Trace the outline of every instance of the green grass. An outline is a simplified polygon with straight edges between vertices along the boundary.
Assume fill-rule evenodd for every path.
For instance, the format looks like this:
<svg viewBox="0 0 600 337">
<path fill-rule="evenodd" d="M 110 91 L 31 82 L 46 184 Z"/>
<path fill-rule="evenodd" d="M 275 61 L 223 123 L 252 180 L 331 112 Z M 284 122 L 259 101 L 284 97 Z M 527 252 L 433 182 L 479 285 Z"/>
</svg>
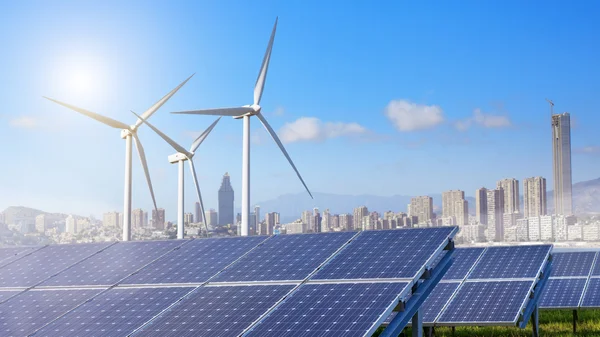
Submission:
<svg viewBox="0 0 600 337">
<path fill-rule="evenodd" d="M 551 310 L 549 311 L 540 311 L 539 324 L 540 332 L 540 336 L 549 337 L 584 336 L 600 336 L 600 310 L 579 310 L 578 315 L 577 333 L 573 335 L 572 328 L 572 310 Z M 435 337 L 442 337 L 519 337 L 532 336 L 531 322 L 525 329 L 520 329 L 516 327 L 457 327 L 453 335 L 450 328 L 439 327 L 435 329 Z M 411 336 L 410 328 L 406 328 L 405 336 Z M 381 329 L 372 336 L 376 336 L 384 329 Z"/>
</svg>

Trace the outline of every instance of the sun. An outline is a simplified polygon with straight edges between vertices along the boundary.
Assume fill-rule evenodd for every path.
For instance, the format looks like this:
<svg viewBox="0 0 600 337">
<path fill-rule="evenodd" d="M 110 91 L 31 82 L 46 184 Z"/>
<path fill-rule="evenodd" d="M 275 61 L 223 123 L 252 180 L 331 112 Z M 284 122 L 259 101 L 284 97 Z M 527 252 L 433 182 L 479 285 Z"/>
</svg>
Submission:
<svg viewBox="0 0 600 337">
<path fill-rule="evenodd" d="M 72 91 L 80 93 L 88 93 L 93 90 L 94 79 L 94 75 L 92 69 L 77 68 L 79 69 L 73 69 L 71 74 L 69 75 L 68 82 L 68 86 Z"/>
</svg>

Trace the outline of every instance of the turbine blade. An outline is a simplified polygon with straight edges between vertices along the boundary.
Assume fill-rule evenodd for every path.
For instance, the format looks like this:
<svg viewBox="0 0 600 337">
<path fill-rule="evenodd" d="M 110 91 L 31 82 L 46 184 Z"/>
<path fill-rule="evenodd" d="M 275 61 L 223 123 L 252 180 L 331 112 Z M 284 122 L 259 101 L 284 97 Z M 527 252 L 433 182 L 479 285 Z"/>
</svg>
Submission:
<svg viewBox="0 0 600 337">
<path fill-rule="evenodd" d="M 157 102 L 141 115 L 144 119 L 148 119 L 153 114 L 173 96 L 176 92 L 192 78 L 195 74 L 196 73 L 194 73 L 175 88 L 172 90 Z M 141 125 L 142 121 L 138 119 L 135 124 L 134 129 L 135 129 Z"/>
<path fill-rule="evenodd" d="M 208 127 L 193 143 L 190 148 L 190 153 L 194 153 L 199 146 L 206 138 L 222 117 L 220 117 Z"/>
<path fill-rule="evenodd" d="M 135 112 L 131 111 L 135 116 L 149 127 L 162 138 L 169 144 L 177 151 L 191 157 L 193 155 L 185 150 L 185 149 L 170 138 L 165 134 L 159 130 L 142 117 L 136 114 Z"/>
<path fill-rule="evenodd" d="M 142 165 L 147 182 L 150 192 L 155 210 L 157 210 L 157 207 L 154 193 L 149 172 L 147 163 L 144 149 L 137 135 L 138 134 L 132 133 L 140 160 Z"/>
<path fill-rule="evenodd" d="M 228 116 L 232 116 L 236 117 L 254 111 L 254 109 L 250 107 L 234 107 L 232 108 L 222 108 L 210 109 L 192 110 L 186 111 L 170 112 L 173 114 L 186 114 L 207 115 Z"/>
<path fill-rule="evenodd" d="M 60 101 L 44 96 L 43 97 L 51 101 L 63 106 L 80 113 L 111 127 L 119 129 L 130 129 L 129 125 L 102 115 L 80 108 Z"/>
<path fill-rule="evenodd" d="M 293 162 L 289 155 L 285 149 L 279 138 L 275 132 L 268 123 L 267 121 L 261 113 L 257 113 L 256 115 L 260 120 L 265 128 L 269 133 L 273 139 L 277 144 L 288 161 L 296 173 L 298 177 L 311 197 L 314 199 L 311 193 Z"/>
<path fill-rule="evenodd" d="M 260 71 L 255 84 L 254 95 L 254 104 L 259 106 L 262 95 L 266 79 L 271 53 L 275 35 L 277 26 L 278 18 L 276 18 L 275 24 L 274 24 L 266 52 L 264 56 Z"/>
<path fill-rule="evenodd" d="M 200 189 L 199 187 L 196 173 L 192 158 L 188 158 L 188 162 L 190 166 L 190 168 L 195 186 L 200 206 L 200 210 L 202 215 L 202 217 L 206 232 L 208 238 L 208 228 L 205 213 L 203 202 L 201 195 Z"/>
</svg>

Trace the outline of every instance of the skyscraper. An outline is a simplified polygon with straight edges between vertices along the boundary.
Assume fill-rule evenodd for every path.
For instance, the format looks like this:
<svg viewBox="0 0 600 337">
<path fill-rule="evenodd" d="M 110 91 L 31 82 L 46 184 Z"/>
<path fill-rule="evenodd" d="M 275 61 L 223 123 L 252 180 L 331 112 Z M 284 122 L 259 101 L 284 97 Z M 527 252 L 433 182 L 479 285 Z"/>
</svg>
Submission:
<svg viewBox="0 0 600 337">
<path fill-rule="evenodd" d="M 488 236 L 488 240 L 493 241 L 503 241 L 504 237 L 503 219 L 504 203 L 504 190 L 501 188 L 491 190 L 487 190 L 487 212 L 488 227 L 487 227 L 489 235 Z"/>
<path fill-rule="evenodd" d="M 546 187 L 546 179 L 542 177 L 533 177 L 524 179 L 523 183 L 524 201 L 524 217 L 526 218 L 542 216 L 547 214 Z"/>
<path fill-rule="evenodd" d="M 158 230 L 164 230 L 165 228 L 165 211 L 162 207 L 157 210 L 152 209 L 152 217 L 153 227 Z"/>
<path fill-rule="evenodd" d="M 361 206 L 359 207 L 354 209 L 353 218 L 353 228 L 354 230 L 358 230 L 362 229 L 362 222 L 363 218 L 369 214 L 368 209 L 366 206 Z"/>
<path fill-rule="evenodd" d="M 458 190 L 450 190 L 442 193 L 442 218 L 452 218 L 453 224 L 460 226 L 468 225 L 468 204 L 464 198 L 464 191 Z"/>
<path fill-rule="evenodd" d="M 497 182 L 497 188 L 502 188 L 504 191 L 504 213 L 511 213 L 520 212 L 520 205 L 519 182 L 517 179 L 511 178 L 507 178 L 509 179 L 504 179 Z"/>
<path fill-rule="evenodd" d="M 218 216 L 217 212 L 213 209 L 209 209 L 208 211 L 205 211 L 205 214 L 208 225 L 210 227 L 216 226 L 218 222 Z"/>
<path fill-rule="evenodd" d="M 488 208 L 487 203 L 487 189 L 483 187 L 476 190 L 476 220 L 479 224 L 486 225 L 488 224 L 487 211 Z"/>
<path fill-rule="evenodd" d="M 138 208 L 139 209 L 134 209 L 132 212 L 132 228 L 143 228 L 144 226 L 144 212 L 143 210 Z"/>
<path fill-rule="evenodd" d="M 201 222 L 202 221 L 201 212 L 200 204 L 199 202 L 195 202 L 195 211 L 194 216 L 195 214 L 195 219 L 197 222 Z M 207 217 L 207 222 L 211 223 L 210 222 Z"/>
<path fill-rule="evenodd" d="M 225 225 L 234 223 L 234 192 L 231 185 L 230 178 L 229 174 L 226 172 L 222 179 L 222 183 L 219 190 L 218 195 L 218 213 L 219 225 Z"/>
<path fill-rule="evenodd" d="M 570 114 L 566 113 L 552 115 L 552 132 L 553 154 L 554 188 L 554 192 L 555 214 L 568 215 L 572 215 L 572 184 L 571 161 L 571 145 L 570 122 Z"/>
<path fill-rule="evenodd" d="M 419 224 L 424 224 L 429 222 L 433 217 L 433 202 L 431 197 L 427 196 L 419 196 L 417 197 L 411 198 L 410 211 L 411 209 L 411 215 L 417 216 Z"/>
<path fill-rule="evenodd" d="M 184 213 L 184 224 L 186 225 L 190 225 L 188 224 L 194 223 L 194 217 L 192 213 Z"/>
<path fill-rule="evenodd" d="M 256 205 L 254 208 L 255 220 L 254 228 L 258 231 L 260 223 L 261 223 L 260 212 L 260 206 Z"/>
</svg>

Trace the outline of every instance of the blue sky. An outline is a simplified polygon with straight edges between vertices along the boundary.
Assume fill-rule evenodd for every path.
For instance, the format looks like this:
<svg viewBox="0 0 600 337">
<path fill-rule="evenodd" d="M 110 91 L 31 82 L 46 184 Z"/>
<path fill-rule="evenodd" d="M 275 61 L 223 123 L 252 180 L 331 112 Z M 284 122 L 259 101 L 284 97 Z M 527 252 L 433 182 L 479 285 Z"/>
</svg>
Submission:
<svg viewBox="0 0 600 337">
<path fill-rule="evenodd" d="M 573 119 L 573 182 L 599 178 L 600 144 L 595 127 L 600 124 L 596 98 L 600 87 L 599 5 L 593 2 L 460 2 L 386 2 L 256 1 L 213 1 L 203 2 L 133 1 L 127 2 L 23 1 L 0 4 L 1 80 L 0 140 L 4 160 L 0 184 L 0 209 L 10 205 L 25 205 L 46 210 L 87 214 L 122 209 L 124 143 L 116 130 L 43 99 L 44 94 L 131 124 L 136 120 L 128 111 L 142 112 L 192 73 L 196 76 L 149 120 L 186 147 L 215 118 L 202 116 L 174 116 L 170 111 L 251 104 L 253 88 L 275 16 L 280 18 L 262 104 L 264 114 L 285 142 L 289 152 L 312 191 L 346 194 L 418 195 L 459 188 L 472 195 L 479 186 L 493 187 L 500 178 L 544 175 L 551 187 L 552 176 L 548 98 L 554 99 L 556 112 L 569 111 Z M 241 121 L 224 118 L 194 157 L 207 207 L 215 207 L 222 174 L 229 170 L 239 205 L 241 181 Z M 304 188 L 256 118 L 252 120 L 252 204 Z M 146 150 L 158 203 L 172 219 L 175 213 L 177 168 L 166 161 L 172 149 L 143 125 L 138 132 Z M 151 202 L 137 156 L 134 152 L 133 206 L 150 210 Z M 196 201 L 190 178 L 187 174 L 187 209 Z"/>
</svg>

